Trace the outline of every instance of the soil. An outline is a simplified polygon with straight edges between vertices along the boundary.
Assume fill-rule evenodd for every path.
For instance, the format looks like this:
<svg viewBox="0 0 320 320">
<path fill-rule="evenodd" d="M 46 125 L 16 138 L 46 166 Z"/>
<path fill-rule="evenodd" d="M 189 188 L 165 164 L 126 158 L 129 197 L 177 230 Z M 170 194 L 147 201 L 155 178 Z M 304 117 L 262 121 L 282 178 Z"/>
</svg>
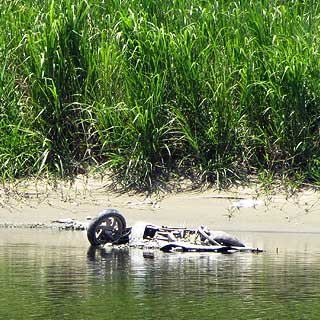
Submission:
<svg viewBox="0 0 320 320">
<path fill-rule="evenodd" d="M 256 186 L 249 188 L 238 188 L 226 191 L 219 191 L 211 189 L 191 191 L 186 189 L 178 193 L 171 193 L 155 194 L 149 197 L 142 194 L 121 193 L 108 190 L 105 181 L 94 179 L 78 179 L 71 184 L 61 183 L 53 186 L 49 183 L 26 181 L 0 189 L 0 227 L 49 227 L 57 224 L 58 219 L 70 219 L 85 223 L 106 208 L 116 208 L 124 215 L 129 226 L 137 222 L 142 221 L 158 225 L 189 227 L 195 228 L 201 225 L 207 225 L 213 230 L 238 231 L 293 232 L 309 232 L 316 233 L 320 232 L 320 193 L 315 191 L 307 189 L 289 196 L 288 192 L 260 192 Z"/>
</svg>

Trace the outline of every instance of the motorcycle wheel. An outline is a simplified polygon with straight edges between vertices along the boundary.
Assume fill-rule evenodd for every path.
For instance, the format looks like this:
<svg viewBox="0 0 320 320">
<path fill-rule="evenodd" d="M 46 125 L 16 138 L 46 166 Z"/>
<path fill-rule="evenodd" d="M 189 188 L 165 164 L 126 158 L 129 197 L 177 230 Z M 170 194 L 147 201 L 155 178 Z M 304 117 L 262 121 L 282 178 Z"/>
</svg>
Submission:
<svg viewBox="0 0 320 320">
<path fill-rule="evenodd" d="M 91 221 L 88 227 L 87 232 L 87 237 L 89 241 L 92 246 L 96 246 L 103 245 L 107 243 L 116 243 L 122 236 L 126 229 L 126 223 L 125 219 L 119 211 L 115 209 L 107 209 L 102 212 L 95 218 Z"/>
</svg>

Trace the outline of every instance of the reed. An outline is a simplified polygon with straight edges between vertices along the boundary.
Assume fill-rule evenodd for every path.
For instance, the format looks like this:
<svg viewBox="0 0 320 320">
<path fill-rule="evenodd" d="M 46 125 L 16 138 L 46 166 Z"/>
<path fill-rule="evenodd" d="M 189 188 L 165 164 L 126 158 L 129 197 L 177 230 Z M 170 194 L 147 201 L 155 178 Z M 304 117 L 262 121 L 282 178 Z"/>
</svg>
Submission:
<svg viewBox="0 0 320 320">
<path fill-rule="evenodd" d="M 208 181 L 220 186 L 237 181 L 244 182 L 254 174 L 262 179 L 286 177 L 290 180 L 319 184 L 320 175 L 319 156 L 320 73 L 319 46 L 320 6 L 314 1 L 211 1 L 189 0 L 141 1 L 68 0 L 45 2 L 41 1 L 3 0 L 0 4 L 0 25 L 3 31 L 0 36 L 0 171 L 4 179 L 31 175 L 56 174 L 63 177 L 85 172 L 93 168 L 113 173 L 114 180 L 130 188 L 151 189 L 175 175 L 192 177 L 198 182 Z"/>
</svg>

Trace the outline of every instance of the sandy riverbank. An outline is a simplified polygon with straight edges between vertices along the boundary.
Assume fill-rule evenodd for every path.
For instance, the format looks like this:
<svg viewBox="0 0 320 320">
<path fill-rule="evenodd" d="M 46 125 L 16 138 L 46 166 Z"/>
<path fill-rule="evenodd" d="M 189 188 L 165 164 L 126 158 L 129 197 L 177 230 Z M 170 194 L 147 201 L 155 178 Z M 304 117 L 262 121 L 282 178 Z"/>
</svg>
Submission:
<svg viewBox="0 0 320 320">
<path fill-rule="evenodd" d="M 116 208 L 123 213 L 129 226 L 138 221 L 144 221 L 161 225 L 167 225 L 196 227 L 200 225 L 207 225 L 211 228 L 232 231 L 320 232 L 320 193 L 310 190 L 306 190 L 290 197 L 285 193 L 261 193 L 255 188 L 240 188 L 226 192 L 219 192 L 215 190 L 191 191 L 150 196 L 131 194 L 121 194 L 109 191 L 104 187 L 104 182 L 97 180 L 84 181 L 79 180 L 71 185 L 65 185 L 54 188 L 47 184 L 24 183 L 15 187 L 1 188 L 0 201 L 0 225 L 13 224 L 49 223 L 56 219 L 69 218 L 84 222 L 88 216 L 93 217 L 105 208 Z"/>
</svg>

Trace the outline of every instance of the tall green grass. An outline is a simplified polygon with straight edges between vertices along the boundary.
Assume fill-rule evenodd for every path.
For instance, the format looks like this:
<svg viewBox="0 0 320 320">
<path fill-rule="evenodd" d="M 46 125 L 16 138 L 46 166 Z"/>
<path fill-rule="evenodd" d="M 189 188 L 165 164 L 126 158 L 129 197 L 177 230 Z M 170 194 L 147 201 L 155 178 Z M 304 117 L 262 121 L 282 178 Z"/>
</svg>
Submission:
<svg viewBox="0 0 320 320">
<path fill-rule="evenodd" d="M 0 4 L 0 116 L 0 173 L 4 179 L 31 175 L 52 174 L 68 176 L 98 168 L 103 172 L 112 172 L 115 180 L 130 188 L 151 188 L 175 175 L 192 177 L 196 182 L 211 181 L 219 186 L 236 181 L 244 181 L 253 175 L 280 177 L 316 184 L 320 183 L 320 119 L 320 65 L 319 54 L 320 6 L 314 1 L 282 1 L 278 0 L 236 1 L 165 0 L 161 1 L 80 0 L 42 1 L 3 0 Z"/>
</svg>

